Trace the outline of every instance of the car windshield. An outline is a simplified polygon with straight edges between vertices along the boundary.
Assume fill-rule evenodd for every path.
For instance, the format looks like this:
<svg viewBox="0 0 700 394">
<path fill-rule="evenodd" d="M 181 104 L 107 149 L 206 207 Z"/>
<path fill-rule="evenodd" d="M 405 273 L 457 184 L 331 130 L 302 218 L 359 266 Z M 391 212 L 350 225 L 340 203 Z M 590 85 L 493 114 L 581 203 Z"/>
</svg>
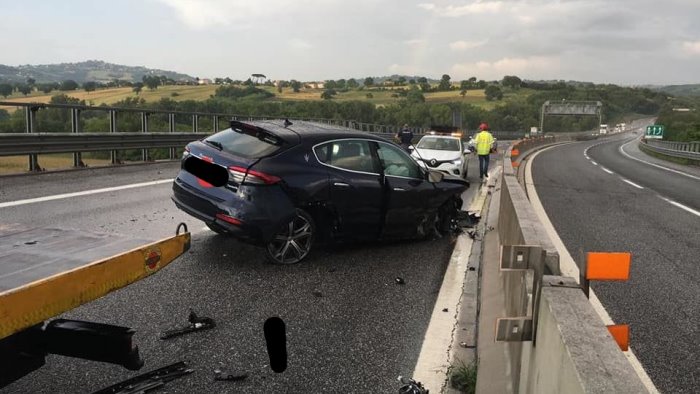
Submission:
<svg viewBox="0 0 700 394">
<path fill-rule="evenodd" d="M 458 140 L 452 138 L 430 137 L 423 137 L 417 146 L 417 148 L 422 149 L 438 150 L 451 151 L 460 151 L 460 145 Z"/>
<path fill-rule="evenodd" d="M 270 155 L 280 148 L 274 141 L 270 141 L 247 134 L 239 132 L 235 132 L 231 129 L 226 129 L 203 140 L 206 143 L 208 143 L 227 153 L 244 158 L 253 159 Z"/>
</svg>

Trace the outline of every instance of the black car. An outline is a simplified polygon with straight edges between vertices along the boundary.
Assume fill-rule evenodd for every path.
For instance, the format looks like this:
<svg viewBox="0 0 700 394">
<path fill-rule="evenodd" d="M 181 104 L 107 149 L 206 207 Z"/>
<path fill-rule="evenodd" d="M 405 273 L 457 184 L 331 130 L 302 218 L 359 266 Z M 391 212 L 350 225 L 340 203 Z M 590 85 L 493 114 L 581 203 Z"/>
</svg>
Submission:
<svg viewBox="0 0 700 394">
<path fill-rule="evenodd" d="M 322 124 L 282 121 L 231 122 L 231 128 L 186 145 L 180 171 L 173 185 L 173 200 L 178 208 L 205 222 L 213 231 L 264 247 L 271 262 L 287 264 L 299 262 L 306 257 L 314 244 L 348 240 L 399 239 L 425 237 L 437 231 L 448 231 L 461 204 L 460 194 L 470 185 L 464 179 L 424 170 L 400 147 L 380 137 L 346 128 Z"/>
</svg>

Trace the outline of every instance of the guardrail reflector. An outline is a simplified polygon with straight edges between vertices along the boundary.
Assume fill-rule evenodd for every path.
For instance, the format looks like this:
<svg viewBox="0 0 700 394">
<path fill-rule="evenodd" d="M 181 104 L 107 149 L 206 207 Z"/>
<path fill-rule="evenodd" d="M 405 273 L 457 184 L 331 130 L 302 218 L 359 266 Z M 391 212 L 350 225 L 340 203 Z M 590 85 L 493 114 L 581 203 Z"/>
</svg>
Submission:
<svg viewBox="0 0 700 394">
<path fill-rule="evenodd" d="M 622 351 L 628 351 L 629 347 L 629 326 L 625 324 L 621 324 L 617 325 L 608 325 L 607 327 L 614 340 L 616 341 Z"/>
<path fill-rule="evenodd" d="M 512 161 L 512 167 L 514 168 L 518 168 L 520 164 L 520 163 L 516 161 Z"/>
<path fill-rule="evenodd" d="M 587 252 L 586 279 L 591 280 L 628 280 L 629 276 L 631 260 L 631 253 L 615 253 Z"/>
<path fill-rule="evenodd" d="M 512 149 L 511 152 L 511 157 L 516 156 L 520 155 L 519 154 L 519 150 L 517 149 Z"/>
</svg>

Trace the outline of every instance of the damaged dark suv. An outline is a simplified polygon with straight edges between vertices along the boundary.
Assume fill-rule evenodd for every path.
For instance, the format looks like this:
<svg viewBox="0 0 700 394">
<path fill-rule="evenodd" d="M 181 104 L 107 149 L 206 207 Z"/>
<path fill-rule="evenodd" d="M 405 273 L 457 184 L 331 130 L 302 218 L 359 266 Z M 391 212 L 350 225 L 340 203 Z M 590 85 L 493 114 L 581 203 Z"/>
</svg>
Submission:
<svg viewBox="0 0 700 394">
<path fill-rule="evenodd" d="M 205 222 L 210 229 L 265 248 L 268 258 L 273 262 L 283 264 L 297 263 L 306 257 L 314 244 L 350 240 L 401 239 L 427 237 L 436 231 L 445 232 L 449 230 L 461 205 L 461 194 L 470 184 L 463 179 L 423 169 L 400 147 L 377 136 L 341 127 L 314 123 L 281 121 L 231 122 L 230 128 L 187 145 L 183 156 L 181 169 L 173 185 L 173 200 L 178 208 Z"/>
</svg>

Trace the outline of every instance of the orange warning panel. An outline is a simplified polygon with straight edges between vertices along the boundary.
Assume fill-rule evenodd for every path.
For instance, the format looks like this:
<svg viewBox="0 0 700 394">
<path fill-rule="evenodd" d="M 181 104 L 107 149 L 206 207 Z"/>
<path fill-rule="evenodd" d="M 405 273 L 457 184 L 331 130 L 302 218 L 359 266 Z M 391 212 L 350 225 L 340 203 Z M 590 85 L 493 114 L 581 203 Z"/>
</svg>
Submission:
<svg viewBox="0 0 700 394">
<path fill-rule="evenodd" d="M 612 336 L 619 346 L 622 351 L 628 351 L 629 347 L 629 326 L 625 324 L 618 325 L 608 325 L 607 327 Z"/>
<path fill-rule="evenodd" d="M 586 279 L 591 280 L 628 280 L 629 276 L 631 261 L 631 253 L 627 252 L 622 253 L 594 252 L 587 253 L 586 275 Z"/>
<path fill-rule="evenodd" d="M 519 162 L 515 161 L 512 162 L 512 167 L 514 168 L 518 168 L 520 164 Z"/>
<path fill-rule="evenodd" d="M 511 152 L 511 157 L 518 156 L 519 154 L 519 150 L 517 149 L 512 149 Z"/>
</svg>

